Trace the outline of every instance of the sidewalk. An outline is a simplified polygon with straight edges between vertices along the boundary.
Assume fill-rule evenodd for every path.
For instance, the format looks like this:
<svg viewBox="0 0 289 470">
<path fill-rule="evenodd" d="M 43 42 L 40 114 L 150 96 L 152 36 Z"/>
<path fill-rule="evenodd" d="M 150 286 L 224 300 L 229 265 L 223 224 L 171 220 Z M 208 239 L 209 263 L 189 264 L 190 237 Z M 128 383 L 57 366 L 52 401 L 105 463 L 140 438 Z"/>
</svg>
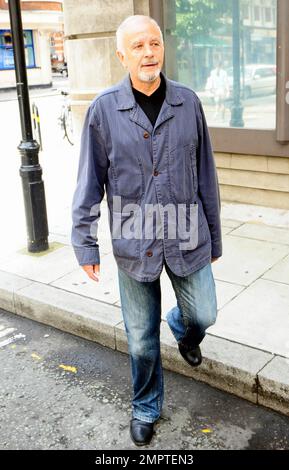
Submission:
<svg viewBox="0 0 289 470">
<path fill-rule="evenodd" d="M 212 265 L 217 288 L 218 308 L 218 321 L 210 328 L 202 346 L 204 361 L 198 369 L 192 369 L 186 364 L 178 353 L 177 345 L 165 321 L 165 314 L 175 303 L 174 293 L 164 269 L 161 277 L 162 289 L 162 354 L 164 367 L 204 382 L 238 396 L 289 415 L 289 211 L 222 202 L 223 257 Z M 68 205 L 63 219 L 63 212 L 57 216 L 50 231 L 50 251 L 39 254 L 28 254 L 25 246 L 23 232 L 19 234 L 17 242 L 7 240 L 0 248 L 0 307 L 17 314 L 41 322 L 123 352 L 127 352 L 125 331 L 121 316 L 116 265 L 112 253 L 107 217 L 106 201 L 104 202 L 99 232 L 99 240 L 101 256 L 101 274 L 99 283 L 90 280 L 77 264 L 69 239 L 70 233 L 70 215 Z"/>
</svg>

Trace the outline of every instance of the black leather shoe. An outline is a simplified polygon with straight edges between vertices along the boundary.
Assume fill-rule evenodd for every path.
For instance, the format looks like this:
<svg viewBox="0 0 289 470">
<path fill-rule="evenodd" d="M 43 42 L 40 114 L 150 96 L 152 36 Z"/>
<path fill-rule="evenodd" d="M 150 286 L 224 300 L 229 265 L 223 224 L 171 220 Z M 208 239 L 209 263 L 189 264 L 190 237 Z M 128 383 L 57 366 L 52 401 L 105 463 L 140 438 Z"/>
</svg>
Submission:
<svg viewBox="0 0 289 470">
<path fill-rule="evenodd" d="M 182 356 L 187 363 L 193 367 L 196 367 L 200 365 L 202 361 L 202 356 L 200 347 L 198 345 L 196 348 L 192 349 L 188 345 L 182 344 L 182 342 L 178 343 L 179 351 Z"/>
<path fill-rule="evenodd" d="M 149 444 L 152 438 L 154 430 L 154 423 L 150 423 L 139 420 L 140 419 L 133 418 L 130 423 L 130 434 L 131 438 L 135 445 L 140 446 L 146 445 Z"/>
</svg>

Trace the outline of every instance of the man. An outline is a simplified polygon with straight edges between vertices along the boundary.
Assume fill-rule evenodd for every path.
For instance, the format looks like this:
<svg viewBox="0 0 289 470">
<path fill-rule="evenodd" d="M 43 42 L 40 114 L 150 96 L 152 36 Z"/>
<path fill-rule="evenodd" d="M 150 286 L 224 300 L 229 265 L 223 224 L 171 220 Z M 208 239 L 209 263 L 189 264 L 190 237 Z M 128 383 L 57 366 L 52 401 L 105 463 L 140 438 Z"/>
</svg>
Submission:
<svg viewBox="0 0 289 470">
<path fill-rule="evenodd" d="M 163 38 L 159 26 L 149 17 L 137 15 L 126 19 L 117 29 L 117 56 L 129 73 L 120 83 L 106 90 L 96 97 L 87 111 L 82 136 L 77 185 L 73 200 L 72 244 L 78 261 L 90 278 L 98 282 L 101 277 L 99 251 L 95 226 L 100 216 L 99 206 L 106 190 L 113 250 L 117 265 L 122 312 L 128 340 L 133 384 L 132 417 L 130 424 L 131 438 L 136 445 L 146 445 L 152 439 L 154 424 L 161 415 L 163 399 L 163 375 L 160 352 L 161 295 L 160 288 L 160 275 L 164 265 L 176 294 L 177 304 L 167 315 L 167 321 L 178 343 L 179 352 L 193 368 L 201 363 L 202 357 L 199 346 L 205 335 L 205 330 L 215 322 L 217 313 L 215 285 L 210 264 L 222 255 L 220 219 L 220 200 L 217 176 L 208 132 L 202 106 L 196 94 L 189 88 L 166 78 L 161 72 L 164 56 Z"/>
</svg>

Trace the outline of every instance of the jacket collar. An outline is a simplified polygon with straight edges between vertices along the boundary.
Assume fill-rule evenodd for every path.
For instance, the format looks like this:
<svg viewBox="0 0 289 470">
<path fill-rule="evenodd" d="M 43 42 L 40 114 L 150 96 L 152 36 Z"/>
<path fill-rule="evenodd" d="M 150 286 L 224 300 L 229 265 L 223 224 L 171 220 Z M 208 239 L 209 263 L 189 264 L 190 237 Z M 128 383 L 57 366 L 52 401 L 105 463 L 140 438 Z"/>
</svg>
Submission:
<svg viewBox="0 0 289 470">
<path fill-rule="evenodd" d="M 118 95 L 117 99 L 118 101 L 118 105 L 117 110 L 126 110 L 130 109 L 134 107 L 136 103 L 132 88 L 131 82 L 129 73 L 127 74 L 124 79 L 120 82 L 118 90 Z M 169 105 L 176 106 L 182 104 L 185 100 L 178 94 L 178 90 L 173 81 L 169 80 L 161 71 L 161 74 L 165 81 L 166 85 L 166 95 L 165 99 Z"/>
</svg>

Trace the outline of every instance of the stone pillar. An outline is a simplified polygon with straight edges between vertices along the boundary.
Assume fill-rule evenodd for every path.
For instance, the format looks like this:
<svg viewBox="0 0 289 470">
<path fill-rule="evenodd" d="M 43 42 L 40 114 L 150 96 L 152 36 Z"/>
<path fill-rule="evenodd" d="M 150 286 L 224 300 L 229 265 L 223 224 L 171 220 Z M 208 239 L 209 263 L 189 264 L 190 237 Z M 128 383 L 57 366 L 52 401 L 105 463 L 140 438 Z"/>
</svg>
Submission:
<svg viewBox="0 0 289 470">
<path fill-rule="evenodd" d="M 40 30 L 38 36 L 39 46 L 40 58 L 39 56 L 40 61 L 41 71 L 41 84 L 48 84 L 52 85 L 51 60 L 50 62 L 50 37 L 51 31 L 47 30 Z"/>
<path fill-rule="evenodd" d="M 164 3 L 163 16 L 164 28 L 165 52 L 165 68 L 167 77 L 173 80 L 178 81 L 179 79 L 178 75 L 177 58 L 177 37 L 172 34 L 176 28 L 176 8 L 174 0 L 168 0 Z"/>
<path fill-rule="evenodd" d="M 115 32 L 119 24 L 128 16 L 136 14 L 149 14 L 149 0 L 64 0 L 64 18 L 65 48 L 68 66 L 69 80 L 75 133 L 77 138 L 80 134 L 85 113 L 89 105 L 95 96 L 104 89 L 116 83 L 125 75 L 125 71 L 119 62 L 115 52 L 116 48 Z"/>
</svg>

